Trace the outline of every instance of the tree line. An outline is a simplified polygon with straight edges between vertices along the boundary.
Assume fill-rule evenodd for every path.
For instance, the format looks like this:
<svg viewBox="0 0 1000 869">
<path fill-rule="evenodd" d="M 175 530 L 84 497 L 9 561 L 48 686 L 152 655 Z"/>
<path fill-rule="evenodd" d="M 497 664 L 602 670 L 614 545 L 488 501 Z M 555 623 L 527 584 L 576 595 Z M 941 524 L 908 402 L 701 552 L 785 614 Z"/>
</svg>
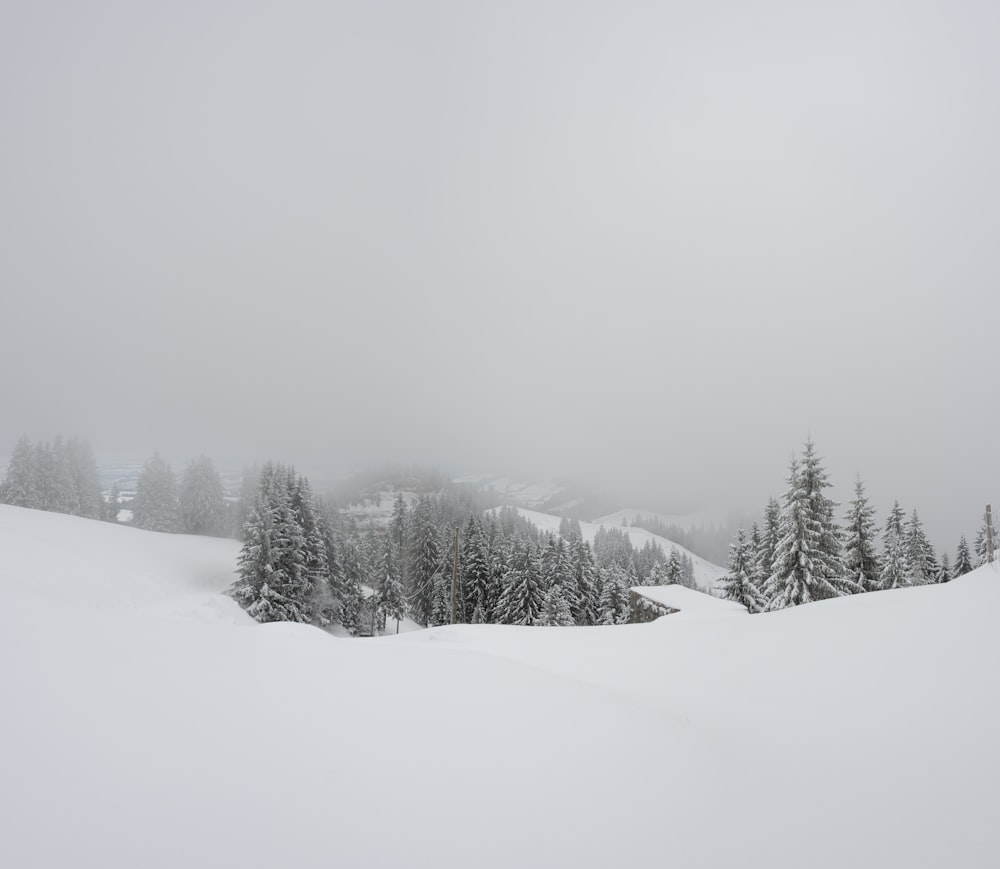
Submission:
<svg viewBox="0 0 1000 869">
<path fill-rule="evenodd" d="M 831 483 L 810 438 L 800 457 L 793 456 L 782 501 L 770 498 L 761 523 L 753 522 L 748 533 L 741 527 L 730 547 L 729 572 L 717 586 L 722 595 L 743 605 L 752 613 L 771 611 L 838 596 L 949 581 L 974 569 L 973 556 L 965 537 L 961 536 L 953 565 L 945 552 L 940 560 L 928 539 L 916 508 L 907 516 L 897 500 L 889 513 L 879 538 L 879 530 L 860 476 L 842 526 L 834 514 L 839 505 L 824 494 Z M 987 562 L 986 519 L 974 543 L 978 565 Z"/>
<path fill-rule="evenodd" d="M 232 596 L 258 621 L 293 621 L 326 627 L 338 623 L 354 633 L 366 634 L 397 630 L 404 617 L 422 625 L 441 625 L 456 622 L 522 625 L 614 625 L 628 621 L 628 590 L 631 586 L 675 582 L 694 586 L 692 559 L 674 548 L 669 554 L 650 542 L 637 550 L 622 529 L 600 529 L 592 545 L 583 538 L 578 521 L 564 518 L 558 534 L 542 532 L 511 507 L 483 511 L 470 493 L 448 487 L 439 493 L 407 497 L 398 492 L 388 524 L 362 532 L 353 517 L 313 494 L 308 480 L 287 466 L 269 463 L 261 471 L 244 526 L 244 541 Z"/>
<path fill-rule="evenodd" d="M 15 445 L 4 481 L 0 486 L 0 503 L 115 522 L 124 503 L 116 481 L 105 495 L 102 491 L 96 463 L 89 441 L 76 437 L 34 442 L 23 436 Z M 209 458 L 202 456 L 186 465 L 179 479 L 157 451 L 145 464 L 137 479 L 135 497 L 127 503 L 133 514 L 130 524 L 148 530 L 218 536 L 240 537 L 243 518 L 235 501 L 227 501 L 220 476 Z"/>
<path fill-rule="evenodd" d="M 0 503 L 96 519 L 114 520 L 110 508 L 101 493 L 96 463 L 89 442 L 75 436 L 65 440 L 60 436 L 51 441 L 32 442 L 26 436 L 19 439 L 12 454 L 5 479 L 0 486 Z"/>
</svg>

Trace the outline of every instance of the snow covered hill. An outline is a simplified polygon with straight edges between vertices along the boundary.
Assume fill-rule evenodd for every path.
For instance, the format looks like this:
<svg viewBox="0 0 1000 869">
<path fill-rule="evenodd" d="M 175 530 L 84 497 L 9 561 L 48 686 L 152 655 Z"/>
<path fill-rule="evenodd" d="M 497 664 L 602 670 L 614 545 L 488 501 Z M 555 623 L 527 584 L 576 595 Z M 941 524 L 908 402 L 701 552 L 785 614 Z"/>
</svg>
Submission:
<svg viewBox="0 0 1000 869">
<path fill-rule="evenodd" d="M 720 508 L 714 508 L 688 514 L 668 514 L 645 510 L 629 509 L 622 509 L 592 520 L 594 524 L 620 526 L 626 523 L 630 525 L 636 522 L 637 518 L 648 518 L 656 520 L 668 526 L 675 526 L 686 531 L 699 527 L 720 526 L 725 527 L 727 523 L 727 510 Z"/>
<path fill-rule="evenodd" d="M 0 506 L 0 698 L 0 865 L 15 867 L 314 867 L 318 865 L 436 867 L 869 867 L 993 867 L 1000 864 L 994 817 L 1000 766 L 1000 687 L 993 671 L 1000 656 L 1000 575 L 990 566 L 946 585 L 843 598 L 773 614 L 733 618 L 667 617 L 651 624 L 602 628 L 449 627 L 372 640 L 342 640 L 298 624 L 255 625 L 219 593 L 231 580 L 236 543 L 155 533 Z"/>
<path fill-rule="evenodd" d="M 658 544 L 668 556 L 672 548 L 676 548 L 680 554 L 687 554 L 693 561 L 695 582 L 701 587 L 709 590 L 713 588 L 718 580 L 726 574 L 726 569 L 704 559 L 670 540 L 638 527 L 622 526 L 619 519 L 619 525 L 599 521 L 591 522 L 580 522 L 581 532 L 588 542 L 593 543 L 597 531 L 602 527 L 619 529 L 627 533 L 633 545 L 640 549 L 648 542 Z M 547 532 L 558 533 L 562 517 L 517 507 L 520 515 L 542 530 Z"/>
</svg>

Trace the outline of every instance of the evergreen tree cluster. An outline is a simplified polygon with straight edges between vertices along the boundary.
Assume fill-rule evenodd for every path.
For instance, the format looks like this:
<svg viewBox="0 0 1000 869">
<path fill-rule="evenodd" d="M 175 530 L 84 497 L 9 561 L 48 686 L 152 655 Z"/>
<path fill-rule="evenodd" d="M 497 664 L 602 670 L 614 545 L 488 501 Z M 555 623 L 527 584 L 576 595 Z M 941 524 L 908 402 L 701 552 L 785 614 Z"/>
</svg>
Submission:
<svg viewBox="0 0 1000 869">
<path fill-rule="evenodd" d="M 233 527 L 235 510 L 227 504 L 221 478 L 210 459 L 203 455 L 188 464 L 184 470 L 179 483 L 169 463 L 156 452 L 145 464 L 137 479 L 135 496 L 131 503 L 133 525 L 147 530 L 216 536 L 237 536 Z"/>
<path fill-rule="evenodd" d="M 712 562 L 721 563 L 727 558 L 728 543 L 733 533 L 734 522 L 728 528 L 722 525 L 701 523 L 692 527 L 684 528 L 676 524 L 664 522 L 661 518 L 655 515 L 636 514 L 631 521 L 631 526 L 642 528 L 676 543 L 680 546 Z"/>
<path fill-rule="evenodd" d="M 0 503 L 97 519 L 114 519 L 101 495 L 96 463 L 89 444 L 85 439 L 56 437 L 54 441 L 33 443 L 25 436 L 17 442 L 9 463 L 6 476 L 0 487 Z"/>
<path fill-rule="evenodd" d="M 336 510 L 313 496 L 308 480 L 284 465 L 269 463 L 258 474 L 256 488 L 243 531 L 244 542 L 238 560 L 238 578 L 229 593 L 252 617 L 261 622 L 290 621 L 324 626 L 340 624 L 355 632 L 363 630 L 365 603 L 361 586 L 363 575 L 358 534 L 345 533 Z"/>
<path fill-rule="evenodd" d="M 834 514 L 838 505 L 824 494 L 831 485 L 811 439 L 805 442 L 803 454 L 791 460 L 786 492 L 781 502 L 770 498 L 761 524 L 754 522 L 748 535 L 741 527 L 730 547 L 729 572 L 718 584 L 722 595 L 745 606 L 752 613 L 777 610 L 800 604 L 850 594 L 944 582 L 973 570 L 972 557 L 964 535 L 961 539 L 953 566 L 945 553 L 939 561 L 916 509 L 908 517 L 897 501 L 889 513 L 880 536 L 874 512 L 859 477 L 855 485 L 855 495 L 841 525 Z M 977 557 L 984 563 L 977 540 Z"/>
<path fill-rule="evenodd" d="M 75 437 L 64 440 L 61 436 L 50 442 L 33 443 L 23 436 L 14 449 L 5 478 L 0 485 L 0 503 L 115 522 L 123 502 L 116 481 L 106 496 L 102 494 L 96 462 L 88 441 Z M 135 498 L 127 504 L 133 512 L 132 525 L 149 530 L 223 536 L 233 533 L 236 508 L 227 504 L 221 479 L 209 458 L 203 456 L 187 465 L 179 483 L 169 465 L 156 452 L 138 475 Z"/>
<path fill-rule="evenodd" d="M 599 534 L 594 546 L 584 540 L 577 521 L 565 519 L 558 534 L 543 532 L 510 507 L 482 512 L 476 500 L 459 490 L 397 496 L 387 525 L 361 529 L 353 517 L 308 494 L 308 482 L 280 465 L 267 465 L 262 471 L 247 514 L 238 580 L 231 593 L 259 621 L 286 620 L 322 625 L 340 624 L 357 634 L 397 631 L 404 617 L 423 625 L 440 625 L 455 622 L 553 626 L 622 624 L 628 620 L 628 589 L 635 585 L 677 582 L 694 586 L 692 558 L 674 548 L 669 555 L 650 543 L 638 550 L 618 528 Z"/>
</svg>

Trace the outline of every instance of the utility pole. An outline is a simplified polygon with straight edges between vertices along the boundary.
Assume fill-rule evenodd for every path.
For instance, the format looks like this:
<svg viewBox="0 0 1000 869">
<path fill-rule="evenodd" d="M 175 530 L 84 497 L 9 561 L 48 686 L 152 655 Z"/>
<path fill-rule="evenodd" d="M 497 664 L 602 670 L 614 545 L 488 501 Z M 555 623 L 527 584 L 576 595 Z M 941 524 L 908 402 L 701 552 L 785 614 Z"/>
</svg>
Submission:
<svg viewBox="0 0 1000 869">
<path fill-rule="evenodd" d="M 994 563 L 994 534 L 993 530 L 991 505 L 986 505 L 986 523 L 987 541 L 988 563 Z"/>
<path fill-rule="evenodd" d="M 452 584 L 451 605 L 451 623 L 456 624 L 456 601 L 457 579 L 458 554 L 459 536 L 458 526 L 456 526 L 455 531 Z"/>
</svg>

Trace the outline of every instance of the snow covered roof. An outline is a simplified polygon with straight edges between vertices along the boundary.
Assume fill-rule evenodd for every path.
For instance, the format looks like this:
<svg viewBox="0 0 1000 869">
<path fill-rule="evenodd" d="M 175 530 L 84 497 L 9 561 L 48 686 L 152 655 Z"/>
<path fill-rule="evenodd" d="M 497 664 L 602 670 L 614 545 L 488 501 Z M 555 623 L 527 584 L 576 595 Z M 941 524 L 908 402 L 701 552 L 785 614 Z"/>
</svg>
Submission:
<svg viewBox="0 0 1000 869">
<path fill-rule="evenodd" d="M 747 614 L 746 608 L 735 602 L 715 597 L 679 584 L 669 584 L 658 586 L 638 586 L 631 589 L 637 594 L 657 603 L 670 607 L 686 614 L 719 616 Z"/>
</svg>

